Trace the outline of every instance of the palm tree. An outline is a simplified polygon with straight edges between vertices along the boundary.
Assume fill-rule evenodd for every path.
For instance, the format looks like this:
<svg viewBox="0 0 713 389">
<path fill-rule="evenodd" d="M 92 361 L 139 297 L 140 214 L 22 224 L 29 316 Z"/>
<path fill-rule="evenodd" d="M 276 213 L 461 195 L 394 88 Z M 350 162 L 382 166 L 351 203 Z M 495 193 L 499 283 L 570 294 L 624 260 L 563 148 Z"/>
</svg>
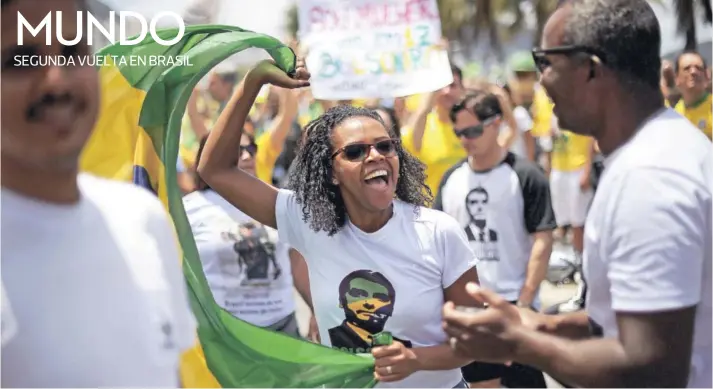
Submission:
<svg viewBox="0 0 713 389">
<path fill-rule="evenodd" d="M 696 27 L 695 23 L 696 21 L 695 12 L 697 7 L 702 7 L 704 14 L 704 21 L 709 24 L 713 23 L 713 14 L 711 6 L 711 0 L 674 0 L 674 6 L 676 11 L 678 30 L 685 34 L 686 43 L 685 44 L 685 50 L 694 50 L 697 46 Z"/>
</svg>

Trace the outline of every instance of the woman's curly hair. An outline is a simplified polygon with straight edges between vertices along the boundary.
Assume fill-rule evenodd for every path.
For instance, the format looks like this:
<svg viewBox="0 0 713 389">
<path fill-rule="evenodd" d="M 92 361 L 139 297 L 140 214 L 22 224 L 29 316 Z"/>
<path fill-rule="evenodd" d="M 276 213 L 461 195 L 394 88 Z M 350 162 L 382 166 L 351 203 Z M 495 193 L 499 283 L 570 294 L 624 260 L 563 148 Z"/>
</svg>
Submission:
<svg viewBox="0 0 713 389">
<path fill-rule="evenodd" d="M 294 191 L 298 203 L 302 205 L 303 218 L 315 232 L 324 231 L 330 236 L 335 234 L 346 224 L 347 214 L 339 186 L 333 184 L 332 179 L 333 158 L 332 133 L 335 127 L 349 118 L 358 117 L 366 117 L 376 120 L 386 127 L 378 113 L 374 110 L 345 105 L 339 105 L 328 110 L 322 115 L 308 124 L 304 129 L 305 133 L 301 146 L 293 162 L 294 166 L 290 174 L 288 187 Z M 414 205 L 414 212 L 418 212 L 419 206 L 430 206 L 434 197 L 425 182 L 425 165 L 403 148 L 398 142 L 395 149 L 400 160 L 399 177 L 396 189 L 396 198 L 407 203 Z M 387 129 L 390 135 L 395 138 L 395 134 L 392 129 Z"/>
</svg>

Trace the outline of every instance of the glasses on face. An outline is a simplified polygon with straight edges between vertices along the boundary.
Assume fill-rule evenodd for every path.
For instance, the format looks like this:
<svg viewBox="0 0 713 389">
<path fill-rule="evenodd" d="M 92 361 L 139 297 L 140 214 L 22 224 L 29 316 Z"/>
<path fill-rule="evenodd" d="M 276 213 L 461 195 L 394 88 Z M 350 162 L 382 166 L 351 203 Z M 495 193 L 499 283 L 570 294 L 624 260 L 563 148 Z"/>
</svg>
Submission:
<svg viewBox="0 0 713 389">
<path fill-rule="evenodd" d="M 252 157 L 256 156 L 257 150 L 257 146 L 255 143 L 251 143 L 247 145 L 240 145 L 239 151 L 241 156 L 244 152 L 247 152 Z"/>
<path fill-rule="evenodd" d="M 569 45 L 565 46 L 559 46 L 546 49 L 536 48 L 532 49 L 532 57 L 539 72 L 541 73 L 552 64 L 547 57 L 549 55 L 561 55 L 570 56 L 579 53 L 585 53 L 595 55 L 600 59 L 602 63 L 605 63 L 605 55 L 600 51 L 589 47 L 577 45 Z"/>
<path fill-rule="evenodd" d="M 459 130 L 454 129 L 454 133 L 458 138 L 463 137 L 470 139 L 475 139 L 480 137 L 484 132 L 485 126 L 492 124 L 500 115 L 496 115 L 496 116 L 489 118 L 485 120 L 479 124 L 472 126 L 467 127 Z"/>
<path fill-rule="evenodd" d="M 369 154 L 372 147 L 380 154 L 385 157 L 392 157 L 396 155 L 396 146 L 400 141 L 397 139 L 387 139 L 385 140 L 379 141 L 373 144 L 365 143 L 355 143 L 347 145 L 337 150 L 331 157 L 334 158 L 341 153 L 346 160 L 354 162 L 357 161 L 363 161 Z"/>
</svg>

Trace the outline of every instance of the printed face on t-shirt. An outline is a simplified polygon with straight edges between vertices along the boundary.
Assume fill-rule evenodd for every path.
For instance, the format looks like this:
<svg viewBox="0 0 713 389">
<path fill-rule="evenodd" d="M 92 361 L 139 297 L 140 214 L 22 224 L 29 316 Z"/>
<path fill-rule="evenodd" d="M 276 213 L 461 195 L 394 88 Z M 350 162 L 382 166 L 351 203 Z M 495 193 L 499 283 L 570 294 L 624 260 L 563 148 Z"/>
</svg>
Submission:
<svg viewBox="0 0 713 389">
<path fill-rule="evenodd" d="M 368 353 L 373 346 L 373 336 L 384 331 L 385 325 L 394 312 L 396 292 L 392 284 L 381 272 L 362 269 L 351 272 L 343 278 L 339 285 L 339 305 L 344 313 L 344 320 L 338 325 L 329 329 L 328 333 L 332 347 L 350 352 L 361 353 Z M 394 336 L 393 339 L 402 343 L 407 347 L 412 347 L 412 343 L 408 340 L 398 338 Z"/>
<path fill-rule="evenodd" d="M 473 221 L 482 220 L 486 218 L 485 210 L 484 206 L 488 203 L 488 193 L 482 188 L 478 187 L 470 191 L 466 197 L 466 207 Z"/>
<path fill-rule="evenodd" d="M 345 277 L 340 286 L 340 300 L 347 321 L 373 334 L 377 333 L 382 331 L 386 322 L 393 312 L 393 304 L 394 292 L 390 282 L 379 273 L 368 274 L 357 271 Z"/>
</svg>

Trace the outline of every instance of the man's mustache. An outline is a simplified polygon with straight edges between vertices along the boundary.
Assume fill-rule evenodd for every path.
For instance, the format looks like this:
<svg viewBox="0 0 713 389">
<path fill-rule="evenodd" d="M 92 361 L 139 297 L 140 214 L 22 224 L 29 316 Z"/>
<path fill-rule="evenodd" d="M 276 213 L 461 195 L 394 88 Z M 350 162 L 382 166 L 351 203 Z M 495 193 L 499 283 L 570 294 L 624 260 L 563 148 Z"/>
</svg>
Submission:
<svg viewBox="0 0 713 389">
<path fill-rule="evenodd" d="M 60 104 L 72 102 L 74 99 L 70 93 L 65 93 L 59 95 L 49 94 L 45 95 L 39 100 L 31 105 L 28 109 L 26 113 L 27 119 L 30 121 L 36 121 L 41 119 L 41 114 L 44 109 L 50 107 L 54 104 Z"/>
</svg>

